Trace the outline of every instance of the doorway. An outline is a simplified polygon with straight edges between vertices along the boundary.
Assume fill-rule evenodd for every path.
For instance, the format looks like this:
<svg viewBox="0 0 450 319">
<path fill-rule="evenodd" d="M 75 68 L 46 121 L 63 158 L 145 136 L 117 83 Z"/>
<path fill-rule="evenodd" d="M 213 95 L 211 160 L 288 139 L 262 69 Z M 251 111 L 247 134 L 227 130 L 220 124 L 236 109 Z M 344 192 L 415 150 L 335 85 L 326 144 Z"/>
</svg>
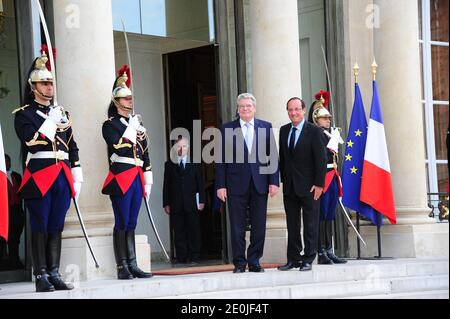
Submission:
<svg viewBox="0 0 450 319">
<path fill-rule="evenodd" d="M 15 0 L 0 0 L 0 119 L 5 153 L 9 155 L 9 167 L 12 173 L 8 175 L 8 191 L 10 195 L 9 203 L 15 203 L 8 208 L 9 230 L 9 237 L 7 241 L 0 237 L 0 284 L 25 281 L 31 281 L 31 261 L 28 237 L 29 227 L 23 204 L 15 192 L 20 182 L 23 169 L 21 161 L 20 146 L 14 127 L 14 117 L 10 114 L 13 110 L 22 105 L 22 97 L 23 88 L 29 67 L 34 58 L 35 46 L 40 46 L 40 41 L 32 31 L 34 29 L 39 29 L 39 25 L 34 25 L 31 16 L 31 2 Z"/>
<path fill-rule="evenodd" d="M 201 120 L 201 127 L 202 131 L 206 128 L 216 128 L 220 126 L 220 107 L 218 102 L 217 77 L 217 67 L 216 49 L 214 45 L 208 45 L 202 47 L 165 54 L 164 58 L 166 103 L 167 125 L 168 131 L 177 128 L 185 128 L 193 137 L 193 120 Z M 214 164 L 201 163 L 205 183 L 206 203 L 204 211 L 200 212 L 201 248 L 200 266 L 227 262 L 226 218 L 224 208 L 217 199 L 215 193 L 215 173 Z M 176 251 L 174 245 L 174 232 L 171 221 L 170 232 L 172 259 L 176 259 Z M 173 145 L 169 139 L 167 143 L 168 153 Z M 170 131 L 166 136 L 170 137 Z M 170 154 L 166 157 L 170 159 Z"/>
</svg>

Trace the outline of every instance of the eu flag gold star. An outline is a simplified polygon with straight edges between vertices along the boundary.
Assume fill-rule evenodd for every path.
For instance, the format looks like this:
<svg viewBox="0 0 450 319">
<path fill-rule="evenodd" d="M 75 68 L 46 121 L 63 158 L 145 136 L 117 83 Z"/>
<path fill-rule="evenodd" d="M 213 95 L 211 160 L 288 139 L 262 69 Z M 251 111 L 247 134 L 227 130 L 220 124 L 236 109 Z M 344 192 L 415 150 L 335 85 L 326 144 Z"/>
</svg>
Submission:
<svg viewBox="0 0 450 319">
<path fill-rule="evenodd" d="M 354 144 L 355 143 L 350 140 L 351 141 L 347 142 L 347 146 L 351 148 L 352 148 Z"/>
<path fill-rule="evenodd" d="M 356 167 L 352 167 L 351 170 L 351 174 L 356 174 L 358 170 Z"/>
<path fill-rule="evenodd" d="M 346 161 L 351 161 L 352 160 L 352 156 L 349 154 L 347 155 L 346 156 Z"/>
<path fill-rule="evenodd" d="M 355 130 L 355 134 L 357 137 L 361 137 L 362 135 L 362 131 L 360 131 L 359 128 L 356 132 Z"/>
</svg>

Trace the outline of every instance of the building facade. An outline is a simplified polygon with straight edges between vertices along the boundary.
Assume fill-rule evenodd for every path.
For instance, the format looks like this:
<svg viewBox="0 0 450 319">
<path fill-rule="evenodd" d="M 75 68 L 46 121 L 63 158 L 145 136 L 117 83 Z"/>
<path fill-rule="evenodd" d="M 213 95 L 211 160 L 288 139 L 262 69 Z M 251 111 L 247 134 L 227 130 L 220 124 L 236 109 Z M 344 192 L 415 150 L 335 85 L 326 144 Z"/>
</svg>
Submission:
<svg viewBox="0 0 450 319">
<path fill-rule="evenodd" d="M 291 96 L 301 96 L 309 106 L 316 91 L 332 88 L 335 125 L 343 128 L 344 138 L 351 113 L 354 91 L 353 65 L 357 62 L 361 69 L 359 79 L 367 114 L 370 109 L 372 90 L 371 64 L 375 58 L 379 66 L 377 76 L 389 151 L 398 224 L 382 226 L 382 254 L 398 257 L 448 256 L 448 225 L 430 217 L 427 194 L 443 192 L 448 181 L 448 160 L 445 142 L 449 121 L 448 62 L 448 1 L 432 0 L 338 0 L 334 1 L 312 0 L 189 0 L 72 0 L 56 1 L 46 0 L 42 2 L 57 52 L 57 76 L 59 103 L 67 108 L 72 115 L 85 177 L 85 181 L 79 201 L 87 228 L 101 265 L 100 269 L 94 269 L 75 214 L 72 210 L 66 219 L 62 259 L 67 275 L 76 275 L 81 279 L 108 278 L 115 275 L 111 233 L 114 220 L 109 198 L 100 194 L 108 165 L 105 145 L 101 135 L 101 125 L 105 120 L 116 70 L 128 60 L 121 19 L 125 24 L 131 52 L 136 112 L 142 115 L 150 137 L 150 157 L 153 165 L 154 183 L 150 205 L 164 244 L 173 253 L 169 218 L 162 209 L 162 188 L 164 163 L 169 157 L 173 128 L 185 128 L 194 140 L 205 128 L 214 127 L 235 118 L 235 97 L 241 92 L 252 92 L 258 100 L 257 116 L 273 123 L 276 129 L 288 122 L 284 104 Z M 12 157 L 14 170 L 21 171 L 19 145 L 14 131 L 11 111 L 19 106 L 28 68 L 44 40 L 35 1 L 0 0 L 0 119 L 6 151 Z M 202 255 L 206 261 L 227 262 L 229 254 L 227 214 L 214 206 L 214 164 L 203 164 L 208 198 L 206 211 L 202 215 Z M 269 201 L 265 254 L 264 261 L 284 262 L 287 234 L 282 195 Z M 141 211 L 137 233 L 138 255 L 146 269 L 162 256 L 144 211 Z M 337 220 L 335 245 L 341 255 L 356 256 L 356 239 L 343 220 Z M 29 275 L 25 230 L 22 242 L 22 254 L 27 269 L 8 273 L 0 272 L 0 281 L 25 280 Z M 363 256 L 377 255 L 376 228 L 363 224 L 361 231 L 368 244 L 362 252 Z M 329 69 L 328 82 L 325 61 Z"/>
</svg>

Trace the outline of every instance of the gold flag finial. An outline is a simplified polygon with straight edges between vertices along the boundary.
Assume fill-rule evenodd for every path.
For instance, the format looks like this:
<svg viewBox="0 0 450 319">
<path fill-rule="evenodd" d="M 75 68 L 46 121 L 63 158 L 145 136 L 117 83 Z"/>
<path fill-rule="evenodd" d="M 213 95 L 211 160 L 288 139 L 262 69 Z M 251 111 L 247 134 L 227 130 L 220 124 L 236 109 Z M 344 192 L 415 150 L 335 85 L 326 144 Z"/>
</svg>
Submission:
<svg viewBox="0 0 450 319">
<path fill-rule="evenodd" d="M 356 83 L 358 83 L 359 70 L 360 70 L 358 63 L 356 62 L 353 69 L 354 70 L 355 82 Z"/>
<path fill-rule="evenodd" d="M 378 66 L 375 59 L 374 60 L 371 66 L 372 70 L 373 78 L 374 82 L 376 79 L 377 70 Z"/>
</svg>

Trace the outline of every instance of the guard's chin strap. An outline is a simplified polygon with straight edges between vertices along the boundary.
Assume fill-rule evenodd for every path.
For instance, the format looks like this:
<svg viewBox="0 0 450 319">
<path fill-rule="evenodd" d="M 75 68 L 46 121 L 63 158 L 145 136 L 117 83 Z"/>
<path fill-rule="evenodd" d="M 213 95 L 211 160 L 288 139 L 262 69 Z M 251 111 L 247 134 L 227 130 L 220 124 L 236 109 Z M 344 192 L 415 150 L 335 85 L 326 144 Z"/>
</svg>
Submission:
<svg viewBox="0 0 450 319">
<path fill-rule="evenodd" d="M 34 84 L 31 84 L 31 88 L 33 93 L 46 100 L 51 101 L 53 98 L 53 96 L 48 96 L 39 91 Z"/>
<path fill-rule="evenodd" d="M 129 112 L 133 111 L 133 108 L 132 107 L 130 108 L 123 105 L 118 102 L 117 100 L 113 99 L 113 102 L 116 106 L 117 107 L 121 109 L 127 111 L 131 111 Z"/>
<path fill-rule="evenodd" d="M 48 96 L 40 92 L 36 89 L 34 90 L 33 91 L 33 92 L 42 98 L 46 100 L 50 101 L 54 98 L 52 96 Z"/>
</svg>

